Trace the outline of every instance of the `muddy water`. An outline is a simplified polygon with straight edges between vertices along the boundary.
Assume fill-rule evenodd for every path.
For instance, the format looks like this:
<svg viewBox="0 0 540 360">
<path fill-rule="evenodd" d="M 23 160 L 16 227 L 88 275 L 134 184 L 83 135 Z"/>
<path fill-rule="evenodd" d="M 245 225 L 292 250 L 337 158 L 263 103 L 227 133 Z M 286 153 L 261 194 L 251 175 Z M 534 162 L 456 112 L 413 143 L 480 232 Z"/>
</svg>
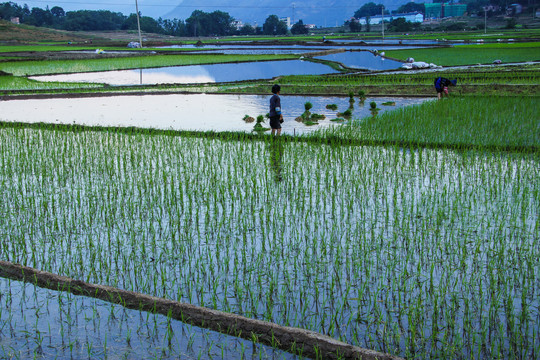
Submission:
<svg viewBox="0 0 540 360">
<path fill-rule="evenodd" d="M 198 94 L 186 95 L 173 94 L 167 95 L 123 96 L 72 99 L 44 99 L 0 101 L 0 121 L 57 123 L 62 124 L 77 124 L 93 126 L 116 126 L 123 127 L 132 126 L 144 128 L 209 131 L 252 131 L 254 123 L 247 123 L 242 120 L 246 114 L 255 118 L 259 115 L 265 115 L 269 110 L 269 95 L 212 95 Z M 284 116 L 283 133 L 294 134 L 306 133 L 322 127 L 339 126 L 328 120 L 338 117 L 335 113 L 345 111 L 349 106 L 349 99 L 342 97 L 324 97 L 282 96 L 282 105 Z M 424 102 L 426 98 L 368 98 L 362 105 L 355 101 L 352 119 L 357 119 L 370 116 L 369 103 L 375 101 L 382 112 L 401 107 Z M 304 112 L 304 104 L 309 101 L 314 105 L 310 112 L 326 115 L 326 120 L 320 120 L 319 125 L 308 126 L 293 120 Z M 326 109 L 327 104 L 337 104 L 338 112 Z M 394 101 L 396 106 L 382 106 L 382 102 Z M 268 120 L 265 120 L 264 127 L 269 127 Z"/>
</svg>

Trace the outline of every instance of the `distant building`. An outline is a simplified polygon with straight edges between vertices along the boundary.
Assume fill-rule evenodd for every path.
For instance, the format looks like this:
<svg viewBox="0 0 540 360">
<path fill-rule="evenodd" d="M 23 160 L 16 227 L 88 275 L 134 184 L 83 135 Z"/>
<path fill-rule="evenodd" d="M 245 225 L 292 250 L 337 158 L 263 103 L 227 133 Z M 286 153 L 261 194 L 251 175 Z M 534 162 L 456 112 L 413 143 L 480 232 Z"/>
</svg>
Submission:
<svg viewBox="0 0 540 360">
<path fill-rule="evenodd" d="M 20 23 L 20 18 L 18 17 L 14 17 L 10 19 L 10 22 L 14 24 L 19 25 Z"/>
<path fill-rule="evenodd" d="M 411 22 L 412 23 L 422 23 L 424 20 L 424 15 L 418 12 L 415 12 L 411 13 L 391 14 L 391 20 L 393 20 L 399 18 L 403 18 L 407 21 Z"/>
<path fill-rule="evenodd" d="M 467 4 L 445 3 L 425 3 L 425 18 L 433 19 L 437 19 L 449 17 L 454 17 L 463 16 L 467 9 Z"/>
<path fill-rule="evenodd" d="M 383 15 L 378 15 L 370 17 L 369 23 L 372 25 L 380 24 L 384 20 L 385 22 L 389 22 L 395 19 L 399 18 L 403 18 L 407 21 L 414 23 L 420 23 L 424 21 L 424 15 L 415 11 L 414 13 L 406 13 L 386 15 L 382 16 Z M 365 25 L 367 22 L 365 17 L 358 19 L 360 24 Z"/>
<path fill-rule="evenodd" d="M 238 20 L 234 20 L 231 24 L 236 30 L 240 30 L 244 25 L 242 21 Z"/>
<path fill-rule="evenodd" d="M 316 25 L 314 24 L 305 24 L 305 27 L 308 29 L 315 29 L 316 27 Z"/>
<path fill-rule="evenodd" d="M 375 16 L 369 17 L 369 23 L 372 25 L 380 24 L 382 22 L 383 18 L 381 15 L 377 15 Z M 367 22 L 366 17 L 363 17 L 359 19 L 360 24 L 364 25 L 368 23 Z M 390 15 L 383 16 L 385 21 L 390 21 Z"/>
<path fill-rule="evenodd" d="M 521 14 L 522 12 L 522 5 L 518 4 L 519 3 L 515 3 L 509 5 L 506 10 L 507 15 L 514 15 Z"/>
<path fill-rule="evenodd" d="M 283 17 L 278 19 L 286 24 L 288 29 L 291 29 L 292 25 L 291 24 L 291 18 L 289 17 Z"/>
</svg>

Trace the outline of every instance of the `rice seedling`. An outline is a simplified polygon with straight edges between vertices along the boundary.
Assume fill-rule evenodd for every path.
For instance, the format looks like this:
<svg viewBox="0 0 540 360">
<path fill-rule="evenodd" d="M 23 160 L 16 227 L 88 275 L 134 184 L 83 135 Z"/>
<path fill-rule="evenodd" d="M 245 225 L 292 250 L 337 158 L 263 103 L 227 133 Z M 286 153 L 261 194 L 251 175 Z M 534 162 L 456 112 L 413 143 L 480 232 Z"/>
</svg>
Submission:
<svg viewBox="0 0 540 360">
<path fill-rule="evenodd" d="M 540 247 L 539 196 L 540 157 L 537 152 L 512 153 L 472 150 L 353 146 L 296 139 L 282 143 L 262 137 L 216 137 L 177 136 L 143 130 L 90 130 L 82 128 L 26 127 L 0 127 L 0 228 L 5 230 L 0 255 L 3 259 L 75 278 L 313 330 L 361 346 L 408 357 L 427 358 L 527 358 L 540 353 L 538 288 Z M 186 352 L 194 330 L 185 324 L 178 328 L 164 317 L 141 314 L 140 328 L 130 322 L 118 307 L 101 312 L 90 308 L 82 316 L 80 303 L 60 294 L 52 303 L 68 303 L 56 325 L 59 340 L 69 345 L 75 322 L 116 323 L 123 333 L 121 344 L 127 344 L 128 332 L 132 348 L 139 333 L 148 339 L 144 343 L 163 343 L 153 355 L 172 354 L 166 338 L 186 332 Z M 206 347 L 191 346 L 193 356 L 205 357 L 210 347 L 218 357 L 222 349 L 202 332 L 198 333 Z M 115 335 L 102 331 L 91 347 L 102 355 L 106 338 L 107 353 L 112 354 Z M 34 324 L 2 310 L 2 322 L 25 324 L 16 334 L 32 333 Z M 14 293 L 8 285 L 1 300 L 28 299 L 35 289 Z M 85 357 L 89 349 L 75 341 L 72 352 Z M 252 350 L 251 340 L 238 346 L 235 355 Z M 28 317 L 31 311 L 23 307 L 20 313 Z M 41 340 L 36 335 L 32 351 Z M 440 106 L 453 106 L 451 100 Z"/>
<path fill-rule="evenodd" d="M 334 110 L 334 111 L 338 109 L 338 108 L 337 104 L 328 104 L 327 106 L 326 104 L 326 109 L 333 110 Z"/>
<path fill-rule="evenodd" d="M 540 136 L 538 125 L 538 118 L 535 112 L 536 97 L 476 97 L 474 98 L 452 98 L 447 101 L 433 101 L 385 113 L 373 121 L 367 119 L 356 121 L 344 128 L 336 128 L 328 129 L 326 135 L 337 136 L 345 138 L 361 139 L 367 143 L 374 142 L 392 144 L 411 144 L 437 146 L 450 146 L 458 149 L 474 147 L 487 147 L 518 150 L 522 149 L 531 150 L 538 149 Z"/>
</svg>

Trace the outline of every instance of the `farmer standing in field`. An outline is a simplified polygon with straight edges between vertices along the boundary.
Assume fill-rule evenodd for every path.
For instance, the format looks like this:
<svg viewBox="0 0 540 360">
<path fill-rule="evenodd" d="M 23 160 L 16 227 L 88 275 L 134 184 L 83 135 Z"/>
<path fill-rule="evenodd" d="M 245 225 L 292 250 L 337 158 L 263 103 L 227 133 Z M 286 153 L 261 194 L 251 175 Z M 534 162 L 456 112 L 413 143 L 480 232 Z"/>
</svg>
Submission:
<svg viewBox="0 0 540 360">
<path fill-rule="evenodd" d="M 457 79 L 451 80 L 448 79 L 443 77 L 439 77 L 435 80 L 434 85 L 437 92 L 438 97 L 439 101 L 444 95 L 449 96 L 448 87 L 451 86 L 456 86 L 457 82 Z"/>
<path fill-rule="evenodd" d="M 270 119 L 271 133 L 273 135 L 277 134 L 279 136 L 281 132 L 281 124 L 284 120 L 281 111 L 281 104 L 279 95 L 281 87 L 277 84 L 274 84 L 272 88 L 272 93 L 274 94 L 270 99 L 270 110 L 269 115 Z"/>
</svg>

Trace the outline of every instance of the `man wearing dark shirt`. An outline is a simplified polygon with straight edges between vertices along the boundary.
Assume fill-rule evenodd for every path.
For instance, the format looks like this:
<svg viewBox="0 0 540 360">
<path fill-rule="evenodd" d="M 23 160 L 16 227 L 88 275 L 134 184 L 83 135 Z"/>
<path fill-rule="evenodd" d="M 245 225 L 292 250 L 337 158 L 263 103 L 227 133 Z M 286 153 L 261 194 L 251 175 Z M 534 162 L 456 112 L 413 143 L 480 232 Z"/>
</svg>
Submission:
<svg viewBox="0 0 540 360">
<path fill-rule="evenodd" d="M 283 117 L 281 113 L 281 104 L 279 95 L 280 93 L 280 86 L 276 83 L 272 88 L 272 93 L 274 94 L 270 99 L 270 110 L 269 115 L 270 119 L 271 133 L 273 135 L 277 134 L 279 136 L 281 132 L 281 124 L 283 121 Z"/>
</svg>

